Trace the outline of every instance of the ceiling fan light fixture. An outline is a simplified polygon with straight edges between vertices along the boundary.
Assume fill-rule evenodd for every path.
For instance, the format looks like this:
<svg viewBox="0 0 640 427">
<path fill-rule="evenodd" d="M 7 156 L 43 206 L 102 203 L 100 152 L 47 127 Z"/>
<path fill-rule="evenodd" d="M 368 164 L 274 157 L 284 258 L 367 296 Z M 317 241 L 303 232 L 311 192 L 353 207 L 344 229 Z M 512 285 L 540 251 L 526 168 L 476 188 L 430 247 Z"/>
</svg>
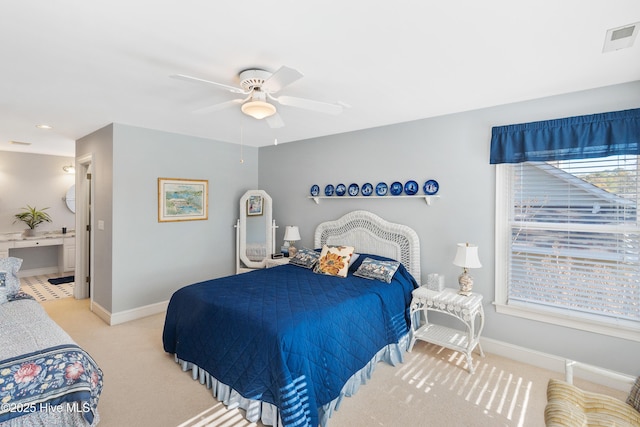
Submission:
<svg viewBox="0 0 640 427">
<path fill-rule="evenodd" d="M 243 113 L 252 117 L 256 119 L 263 119 L 273 115 L 277 112 L 275 106 L 269 103 L 262 101 L 254 100 L 242 104 L 241 109 Z"/>
</svg>

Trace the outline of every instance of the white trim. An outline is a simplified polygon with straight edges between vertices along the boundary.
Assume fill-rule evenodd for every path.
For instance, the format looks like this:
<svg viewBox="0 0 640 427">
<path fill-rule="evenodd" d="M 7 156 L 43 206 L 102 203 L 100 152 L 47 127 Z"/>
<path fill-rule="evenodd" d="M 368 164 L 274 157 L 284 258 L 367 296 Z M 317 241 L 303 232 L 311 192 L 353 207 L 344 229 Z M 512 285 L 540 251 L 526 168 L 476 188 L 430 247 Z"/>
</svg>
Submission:
<svg viewBox="0 0 640 427">
<path fill-rule="evenodd" d="M 496 165 L 496 189 L 495 193 L 496 197 L 495 222 L 495 255 L 494 259 L 495 263 L 495 301 L 499 304 L 507 304 L 507 298 L 508 268 L 509 262 L 509 248 L 507 236 L 509 232 L 508 210 L 511 205 L 510 200 L 512 196 L 512 192 L 510 188 L 505 191 L 512 181 L 509 176 L 510 169 L 502 165 Z"/>
<path fill-rule="evenodd" d="M 88 193 L 95 194 L 95 164 L 93 152 L 77 158 L 76 159 L 76 179 L 75 183 L 76 193 L 76 262 L 75 270 L 76 280 L 76 286 L 74 286 L 74 297 L 77 299 L 91 298 L 91 303 L 93 306 L 94 261 L 93 257 L 94 251 L 94 239 L 90 238 L 90 248 L 89 245 L 89 233 L 86 229 L 87 224 L 93 224 L 94 209 L 88 210 Z M 87 184 L 86 175 L 90 167 L 92 170 L 92 178 Z M 87 273 L 89 276 L 89 285 L 86 281 Z M 87 264 L 89 267 L 89 272 L 87 272 Z M 88 255 L 90 259 L 87 260 Z"/>
<path fill-rule="evenodd" d="M 601 334 L 626 339 L 632 341 L 640 342 L 640 331 L 620 324 L 610 326 L 603 323 L 586 319 L 576 319 L 562 314 L 549 311 L 538 310 L 532 307 L 519 306 L 512 304 L 501 304 L 496 301 L 494 303 L 497 313 L 509 315 L 542 322 L 550 323 L 554 325 L 562 326 Z"/>
<path fill-rule="evenodd" d="M 558 356 L 536 351 L 489 338 L 482 337 L 480 341 L 482 347 L 486 352 L 545 369 L 560 373 L 565 374 L 565 366 L 567 362 L 565 359 Z M 629 392 L 632 382 L 636 379 L 632 376 L 606 369 L 578 362 L 575 367 L 579 369 L 578 376 L 583 379 L 615 389 L 625 392 Z"/>
<path fill-rule="evenodd" d="M 56 265 L 56 267 L 46 267 L 23 270 L 21 270 L 16 274 L 19 278 L 35 276 L 42 275 L 46 275 L 53 274 L 57 275 L 61 274 L 59 269 Z M 69 274 L 72 275 L 74 274 Z"/>
<path fill-rule="evenodd" d="M 168 300 L 140 307 L 115 313 L 111 313 L 93 301 L 91 309 L 97 316 L 111 326 L 135 320 L 160 313 L 166 312 L 169 302 Z"/>
<path fill-rule="evenodd" d="M 90 306 L 90 310 L 106 323 L 110 325 L 110 319 L 111 315 L 109 311 L 105 309 L 101 306 L 95 302 L 92 301 L 91 305 Z"/>
</svg>

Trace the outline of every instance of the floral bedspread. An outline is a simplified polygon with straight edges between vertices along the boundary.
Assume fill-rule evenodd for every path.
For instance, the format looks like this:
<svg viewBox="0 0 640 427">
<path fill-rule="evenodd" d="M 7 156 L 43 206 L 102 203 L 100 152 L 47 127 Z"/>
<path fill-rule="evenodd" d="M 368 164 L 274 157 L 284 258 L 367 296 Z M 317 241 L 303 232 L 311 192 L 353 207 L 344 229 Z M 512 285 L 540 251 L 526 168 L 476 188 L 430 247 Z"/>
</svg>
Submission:
<svg viewBox="0 0 640 427">
<path fill-rule="evenodd" d="M 103 384 L 103 373 L 89 354 L 76 345 L 66 344 L 5 360 L 0 362 L 0 422 L 38 411 L 59 412 L 80 412 L 88 423 L 92 425 Z"/>
</svg>

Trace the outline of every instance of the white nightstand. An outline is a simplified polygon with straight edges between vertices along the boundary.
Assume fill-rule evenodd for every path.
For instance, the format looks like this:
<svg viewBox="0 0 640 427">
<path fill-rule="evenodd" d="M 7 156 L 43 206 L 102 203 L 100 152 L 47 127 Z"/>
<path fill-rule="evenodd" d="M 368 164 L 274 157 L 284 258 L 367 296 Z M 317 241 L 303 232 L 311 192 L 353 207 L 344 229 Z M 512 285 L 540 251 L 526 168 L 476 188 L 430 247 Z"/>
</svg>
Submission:
<svg viewBox="0 0 640 427">
<path fill-rule="evenodd" d="M 276 266 L 288 264 L 290 260 L 290 258 L 284 257 L 282 258 L 278 258 L 274 259 L 268 258 L 266 261 L 266 268 L 271 268 Z"/>
<path fill-rule="evenodd" d="M 468 296 L 459 295 L 456 289 L 446 288 L 440 292 L 427 289 L 424 285 L 413 291 L 410 309 L 412 325 L 412 336 L 409 348 L 410 352 L 418 339 L 436 344 L 465 354 L 468 362 L 469 372 L 473 374 L 474 370 L 472 362 L 472 352 L 477 347 L 481 356 L 485 356 L 479 341 L 484 324 L 484 313 L 482 303 L 482 294 L 472 293 Z M 467 332 L 435 324 L 429 323 L 428 316 L 429 311 L 444 313 L 460 320 L 466 327 Z M 419 316 L 414 314 L 420 311 L 424 312 L 425 324 L 421 326 L 415 323 Z M 476 331 L 475 317 L 479 317 L 480 322 Z"/>
</svg>

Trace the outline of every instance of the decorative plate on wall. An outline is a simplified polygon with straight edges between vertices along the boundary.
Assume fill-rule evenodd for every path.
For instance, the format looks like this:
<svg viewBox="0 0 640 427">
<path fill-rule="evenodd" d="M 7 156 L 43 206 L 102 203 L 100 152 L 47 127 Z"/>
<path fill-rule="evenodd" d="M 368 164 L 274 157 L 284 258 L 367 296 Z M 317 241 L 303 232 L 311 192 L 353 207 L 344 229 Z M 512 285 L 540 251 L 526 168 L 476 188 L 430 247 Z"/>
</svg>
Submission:
<svg viewBox="0 0 640 427">
<path fill-rule="evenodd" d="M 397 182 L 393 182 L 390 187 L 390 193 L 393 195 L 399 195 L 401 194 L 403 190 L 403 186 L 402 183 L 395 181 Z"/>
<path fill-rule="evenodd" d="M 376 194 L 379 196 L 384 196 L 387 194 L 388 188 L 387 184 L 383 182 L 381 182 L 377 184 L 376 189 Z"/>
<path fill-rule="evenodd" d="M 337 196 L 343 196 L 346 192 L 346 187 L 343 183 L 337 185 L 335 191 Z"/>
<path fill-rule="evenodd" d="M 423 187 L 423 190 L 426 195 L 434 195 L 438 192 L 439 188 L 439 185 L 437 181 L 433 180 L 429 180 L 427 181 L 426 181 Z"/>
<path fill-rule="evenodd" d="M 330 184 L 324 187 L 326 188 L 324 190 L 325 196 L 332 196 L 334 193 L 334 186 Z"/>
<path fill-rule="evenodd" d="M 315 197 L 318 196 L 320 191 L 319 186 L 314 184 L 311 188 L 310 191 L 311 196 Z"/>
<path fill-rule="evenodd" d="M 373 187 L 371 183 L 364 183 L 361 190 L 363 196 L 370 196 L 373 192 Z"/>
<path fill-rule="evenodd" d="M 407 195 L 415 195 L 418 191 L 419 187 L 417 182 L 412 180 L 406 182 L 404 186 L 404 190 Z"/>
<path fill-rule="evenodd" d="M 357 184 L 353 183 L 348 187 L 348 194 L 351 196 L 357 196 L 360 190 L 359 186 Z"/>
</svg>

